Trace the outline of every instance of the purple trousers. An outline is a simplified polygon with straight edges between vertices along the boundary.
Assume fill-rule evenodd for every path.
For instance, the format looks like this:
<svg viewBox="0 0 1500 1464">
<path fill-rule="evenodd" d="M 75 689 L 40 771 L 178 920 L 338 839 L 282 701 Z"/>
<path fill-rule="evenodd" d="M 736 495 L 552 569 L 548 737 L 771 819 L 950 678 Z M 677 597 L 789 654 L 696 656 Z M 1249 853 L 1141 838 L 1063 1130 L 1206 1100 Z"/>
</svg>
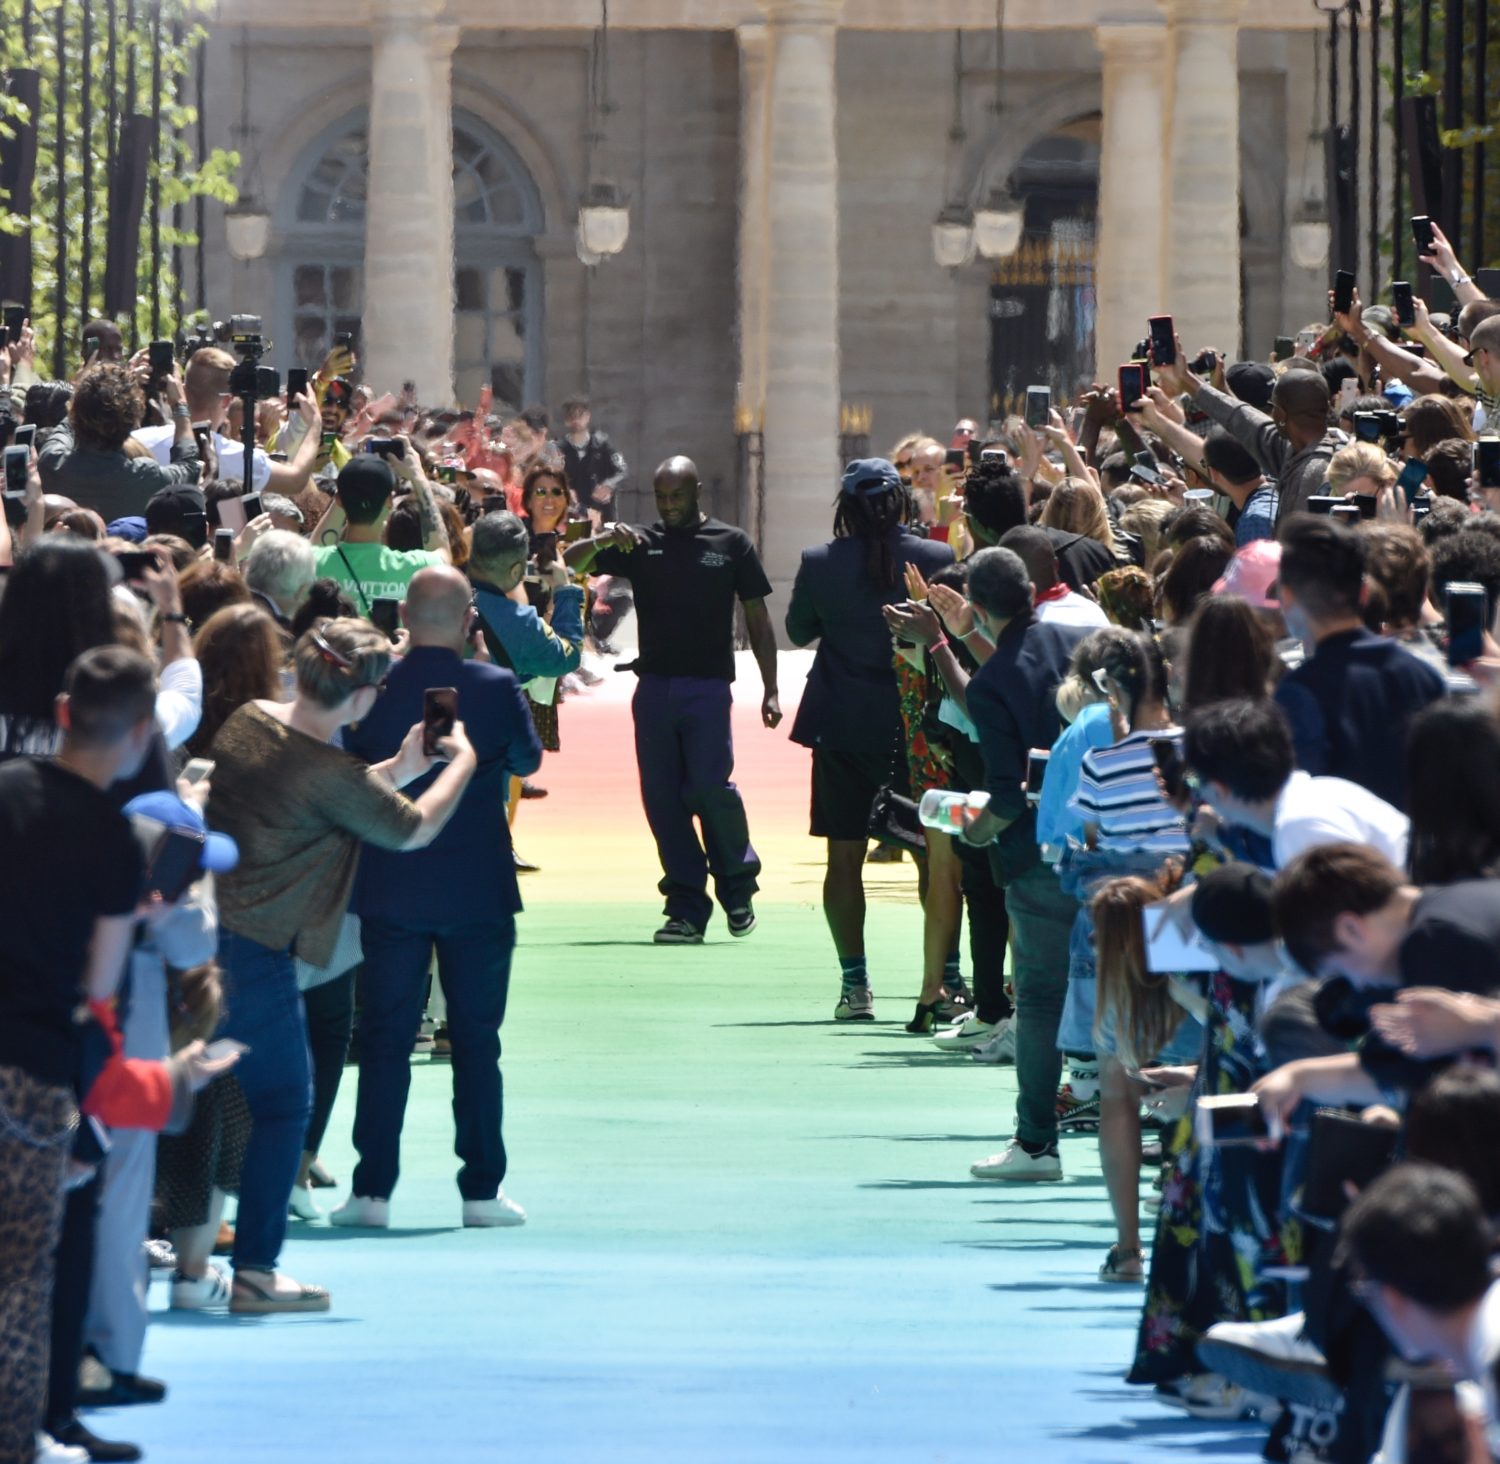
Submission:
<svg viewBox="0 0 1500 1464">
<path fill-rule="evenodd" d="M 640 675 L 632 704 L 642 800 L 664 873 L 660 885 L 666 916 L 705 928 L 714 908 L 706 892 L 708 874 L 712 872 L 717 899 L 727 911 L 742 908 L 756 891 L 761 864 L 751 844 L 743 802 L 732 781 L 731 686 L 727 680 L 670 676 Z"/>
</svg>

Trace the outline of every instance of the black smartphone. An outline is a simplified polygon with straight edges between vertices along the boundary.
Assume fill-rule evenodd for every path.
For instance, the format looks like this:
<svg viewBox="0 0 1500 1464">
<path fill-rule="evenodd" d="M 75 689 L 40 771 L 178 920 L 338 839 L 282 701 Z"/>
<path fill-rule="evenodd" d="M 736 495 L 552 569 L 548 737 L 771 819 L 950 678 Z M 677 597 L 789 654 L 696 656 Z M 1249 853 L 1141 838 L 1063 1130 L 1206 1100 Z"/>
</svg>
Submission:
<svg viewBox="0 0 1500 1464">
<path fill-rule="evenodd" d="M 1403 327 L 1414 326 L 1416 322 L 1415 303 L 1411 285 L 1404 281 L 1394 281 L 1391 285 L 1391 294 L 1396 322 Z"/>
<path fill-rule="evenodd" d="M 253 519 L 260 516 L 263 512 L 261 494 L 257 492 L 243 495 L 239 499 L 247 525 Z"/>
<path fill-rule="evenodd" d="M 148 347 L 148 359 L 150 374 L 153 379 L 163 379 L 171 375 L 175 364 L 175 353 L 173 342 L 169 340 L 151 341 Z"/>
<path fill-rule="evenodd" d="M 114 556 L 119 564 L 125 581 L 130 582 L 141 580 L 147 571 L 159 568 L 160 561 L 155 553 L 151 551 L 123 550 L 116 552 Z"/>
<path fill-rule="evenodd" d="M 18 499 L 24 497 L 27 487 L 30 453 L 29 448 L 11 445 L 4 450 L 4 497 Z"/>
<path fill-rule="evenodd" d="M 189 830 L 171 829 L 164 831 L 148 856 L 146 873 L 143 888 L 148 896 L 157 896 L 169 903 L 175 902 L 185 893 L 201 872 L 206 835 Z"/>
<path fill-rule="evenodd" d="M 1430 503 L 1417 503 L 1412 505 L 1411 510 L 1412 522 L 1414 527 L 1418 526 L 1421 522 L 1431 512 Z"/>
<path fill-rule="evenodd" d="M 309 373 L 306 368 L 289 368 L 286 375 L 286 391 L 288 406 L 292 405 L 298 397 L 306 394 L 308 389 Z"/>
<path fill-rule="evenodd" d="M 968 465 L 968 455 L 963 448 L 951 448 L 945 451 L 945 467 L 961 473 L 965 471 Z"/>
<path fill-rule="evenodd" d="M 8 347 L 10 340 L 10 333 L 8 327 L 0 326 L 0 350 Z"/>
<path fill-rule="evenodd" d="M 1199 1140 L 1205 1147 L 1254 1146 L 1269 1138 L 1269 1131 L 1258 1099 L 1252 1093 L 1202 1096 L 1196 1101 L 1195 1116 Z"/>
<path fill-rule="evenodd" d="M 370 613 L 371 622 L 386 635 L 388 639 L 394 642 L 400 630 L 399 599 L 387 597 L 378 597 L 371 600 Z"/>
<path fill-rule="evenodd" d="M 3 322 L 12 339 L 19 339 L 28 317 L 28 307 L 18 305 L 5 307 L 3 314 Z"/>
<path fill-rule="evenodd" d="M 1314 1114 L 1309 1127 L 1308 1162 L 1300 1210 L 1321 1220 L 1336 1221 L 1350 1205 L 1345 1186 L 1350 1183 L 1360 1190 L 1374 1180 L 1393 1160 L 1399 1137 L 1397 1129 L 1367 1123 L 1348 1115 L 1322 1110 Z"/>
<path fill-rule="evenodd" d="M 1333 291 L 1333 311 L 1335 315 L 1346 314 L 1352 309 L 1355 280 L 1353 272 L 1345 270 L 1338 270 L 1335 275 Z"/>
<path fill-rule="evenodd" d="M 1483 436 L 1476 441 L 1473 454 L 1475 485 L 1480 488 L 1500 488 L 1500 437 Z M 20 440 L 21 429 L 17 429 L 16 440 Z"/>
<path fill-rule="evenodd" d="M 1419 459 L 1413 458 L 1405 464 L 1398 478 L 1397 485 L 1403 491 L 1407 505 L 1411 505 L 1422 489 L 1428 475 L 1427 465 Z"/>
<path fill-rule="evenodd" d="M 1362 516 L 1360 508 L 1354 504 L 1346 501 L 1341 501 L 1329 510 L 1329 516 L 1349 528 L 1359 522 Z"/>
<path fill-rule="evenodd" d="M 1050 749 L 1040 749 L 1034 748 L 1029 750 L 1028 755 L 1025 788 L 1025 795 L 1027 802 L 1033 805 L 1038 804 L 1042 795 L 1048 765 L 1050 758 Z"/>
<path fill-rule="evenodd" d="M 456 687 L 429 688 L 424 692 L 423 713 L 423 753 L 430 757 L 439 755 L 438 742 L 451 734 L 457 721 L 458 703 L 458 693 Z"/>
<path fill-rule="evenodd" d="M 12 445 L 30 450 L 34 444 L 37 424 L 31 423 L 17 425 L 12 435 Z"/>
<path fill-rule="evenodd" d="M 1488 622 L 1488 604 L 1486 591 L 1482 585 L 1471 582 L 1452 581 L 1445 589 L 1446 617 L 1449 636 L 1447 658 L 1449 666 L 1463 666 L 1478 659 L 1483 653 L 1483 638 Z"/>
<path fill-rule="evenodd" d="M 367 454 L 380 456 L 386 458 L 404 458 L 405 454 L 404 444 L 400 439 L 371 437 L 365 441 L 365 450 Z"/>
<path fill-rule="evenodd" d="M 85 333 L 82 339 L 83 356 L 85 362 L 102 351 L 102 337 L 96 333 Z"/>
<path fill-rule="evenodd" d="M 1148 449 L 1134 454 L 1130 474 L 1131 478 L 1157 487 L 1162 481 L 1156 457 Z"/>
<path fill-rule="evenodd" d="M 1273 352 L 1273 359 L 1279 361 L 1290 359 L 1295 353 L 1295 342 L 1292 336 L 1277 336 L 1274 341 Z"/>
<path fill-rule="evenodd" d="M 977 467 L 983 455 L 985 444 L 983 440 L 976 436 L 970 439 L 967 445 L 967 453 L 970 465 Z"/>
<path fill-rule="evenodd" d="M 1176 345 L 1174 321 L 1171 315 L 1149 317 L 1148 321 L 1151 362 L 1157 366 L 1170 366 L 1176 363 Z"/>
<path fill-rule="evenodd" d="M 1354 433 L 1357 442 L 1380 442 L 1382 435 L 1382 413 L 1365 411 L 1353 413 Z"/>
<path fill-rule="evenodd" d="M 1025 413 L 1025 424 L 1031 428 L 1039 428 L 1049 426 L 1052 403 L 1051 387 L 1040 385 L 1031 385 L 1026 388 Z"/>
<path fill-rule="evenodd" d="M 340 332 L 335 334 L 334 341 L 335 349 L 342 349 L 353 353 L 353 334 L 349 332 Z"/>
<path fill-rule="evenodd" d="M 1352 501 L 1360 519 L 1367 520 L 1375 519 L 1377 511 L 1377 495 L 1371 494 L 1356 493 Z"/>
<path fill-rule="evenodd" d="M 1133 404 L 1146 396 L 1147 382 L 1147 369 L 1137 362 L 1120 365 L 1118 373 L 1118 383 L 1119 403 L 1122 410 L 1129 411 L 1134 409 Z"/>
<path fill-rule="evenodd" d="M 1309 513 L 1317 515 L 1328 515 L 1336 507 L 1343 506 L 1345 501 L 1342 497 L 1334 496 L 1311 496 L 1306 501 L 1306 509 Z"/>
<path fill-rule="evenodd" d="M 1410 227 L 1419 255 L 1430 255 L 1435 245 L 1433 226 L 1430 216 L 1413 216 L 1410 220 Z"/>
<path fill-rule="evenodd" d="M 234 545 L 235 535 L 232 529 L 220 528 L 214 532 L 213 557 L 216 561 L 224 563 L 232 563 L 234 555 Z"/>
</svg>

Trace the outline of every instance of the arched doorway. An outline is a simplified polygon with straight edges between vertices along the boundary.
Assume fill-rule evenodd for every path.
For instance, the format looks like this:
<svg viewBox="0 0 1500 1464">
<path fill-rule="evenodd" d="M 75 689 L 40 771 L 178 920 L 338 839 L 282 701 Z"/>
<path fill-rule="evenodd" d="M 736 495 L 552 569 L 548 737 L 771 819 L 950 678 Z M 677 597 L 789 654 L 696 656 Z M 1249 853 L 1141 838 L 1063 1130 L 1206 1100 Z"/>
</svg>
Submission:
<svg viewBox="0 0 1500 1464">
<path fill-rule="evenodd" d="M 1069 399 L 1092 368 L 1095 307 L 1094 250 L 1101 120 L 1097 115 L 1073 121 L 1033 143 L 1012 170 L 1009 183 L 1025 209 L 1022 243 L 1014 255 L 995 264 L 991 281 L 991 412 L 997 419 L 1023 410 L 1026 385 L 1050 384 L 1056 400 Z"/>
<path fill-rule="evenodd" d="M 544 368 L 542 273 L 534 243 L 545 225 L 537 189 L 525 166 L 506 142 L 472 114 L 456 110 L 453 123 L 455 352 L 455 386 L 458 400 L 472 405 L 486 382 L 493 387 L 497 405 L 515 409 L 541 395 Z M 364 299 L 363 268 L 368 178 L 367 123 L 362 111 L 328 128 L 304 153 L 283 191 L 278 221 L 285 242 L 277 268 L 274 338 L 292 346 L 279 352 L 283 363 L 313 367 L 324 358 L 337 333 L 348 332 L 359 343 Z"/>
</svg>

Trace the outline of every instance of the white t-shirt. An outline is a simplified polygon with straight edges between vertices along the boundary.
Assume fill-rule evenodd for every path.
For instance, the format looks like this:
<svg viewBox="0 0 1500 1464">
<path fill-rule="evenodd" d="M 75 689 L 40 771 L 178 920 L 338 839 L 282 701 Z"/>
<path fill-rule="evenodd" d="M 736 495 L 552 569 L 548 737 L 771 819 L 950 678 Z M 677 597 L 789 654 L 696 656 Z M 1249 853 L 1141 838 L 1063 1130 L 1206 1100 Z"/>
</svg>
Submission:
<svg viewBox="0 0 1500 1464">
<path fill-rule="evenodd" d="M 216 430 L 213 435 L 215 452 L 218 460 L 218 476 L 221 481 L 238 480 L 243 481 L 243 442 L 225 437 Z M 140 428 L 131 435 L 149 449 L 158 462 L 165 466 L 170 464 L 170 451 L 177 432 L 174 425 Z M 254 491 L 263 491 L 269 479 L 271 464 L 265 452 L 257 446 L 254 452 Z"/>
<path fill-rule="evenodd" d="M 1410 823 L 1404 814 L 1362 786 L 1337 777 L 1316 777 L 1294 770 L 1280 794 L 1273 818 L 1273 853 L 1277 869 L 1285 868 L 1293 859 L 1310 848 L 1335 843 L 1356 843 L 1373 847 L 1399 868 L 1405 868 Z"/>
<path fill-rule="evenodd" d="M 1065 595 L 1039 603 L 1035 610 L 1037 621 L 1096 629 L 1110 625 L 1107 615 L 1099 605 L 1085 596 L 1069 590 Z"/>
</svg>

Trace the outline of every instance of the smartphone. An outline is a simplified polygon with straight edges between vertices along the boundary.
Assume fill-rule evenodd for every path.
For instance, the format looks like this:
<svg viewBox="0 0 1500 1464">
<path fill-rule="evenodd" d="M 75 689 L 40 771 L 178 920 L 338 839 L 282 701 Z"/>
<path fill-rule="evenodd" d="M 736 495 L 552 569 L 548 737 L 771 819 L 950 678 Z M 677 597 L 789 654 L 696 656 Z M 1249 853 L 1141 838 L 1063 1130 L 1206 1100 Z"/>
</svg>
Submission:
<svg viewBox="0 0 1500 1464">
<path fill-rule="evenodd" d="M 1273 352 L 1273 360 L 1280 361 L 1289 359 L 1295 352 L 1295 342 L 1291 336 L 1277 336 L 1274 341 Z"/>
<path fill-rule="evenodd" d="M 1500 488 L 1500 437 L 1482 436 L 1475 443 L 1473 458 L 1476 486 L 1480 488 Z M 18 428 L 16 436 L 19 441 L 20 432 Z"/>
<path fill-rule="evenodd" d="M 1329 510 L 1329 516 L 1347 527 L 1351 527 L 1360 521 L 1363 516 L 1360 509 L 1356 504 L 1345 501 L 1341 501 Z"/>
<path fill-rule="evenodd" d="M 438 742 L 451 734 L 457 721 L 458 693 L 456 687 L 430 688 L 424 692 L 423 715 L 423 754 L 430 757 L 439 755 Z"/>
<path fill-rule="evenodd" d="M 339 439 L 337 432 L 323 432 L 321 436 L 320 449 L 321 454 L 326 455 L 332 452 Z"/>
<path fill-rule="evenodd" d="M 0 350 L 8 347 L 10 343 L 10 333 L 8 327 L 0 326 Z"/>
<path fill-rule="evenodd" d="M 985 443 L 979 436 L 970 439 L 967 445 L 967 452 L 969 460 L 971 466 L 977 466 L 982 459 Z"/>
<path fill-rule="evenodd" d="M 590 536 L 592 529 L 591 523 L 587 519 L 573 521 L 568 523 L 564 532 L 564 541 L 569 544 L 577 542 Z"/>
<path fill-rule="evenodd" d="M 1159 485 L 1162 481 L 1156 458 L 1148 449 L 1134 454 L 1130 474 L 1132 478 L 1154 486 Z"/>
<path fill-rule="evenodd" d="M 1307 499 L 1306 508 L 1308 512 L 1317 515 L 1328 515 L 1334 507 L 1343 505 L 1345 501 L 1342 497 L 1334 496 L 1312 496 Z"/>
<path fill-rule="evenodd" d="M 143 888 L 147 895 L 158 896 L 169 904 L 178 900 L 198 877 L 201 872 L 206 835 L 191 830 L 169 829 L 164 831 L 149 854 Z"/>
<path fill-rule="evenodd" d="M 28 317 L 28 309 L 25 305 L 6 306 L 3 313 L 3 322 L 12 339 L 19 340 Z"/>
<path fill-rule="evenodd" d="M 289 368 L 286 377 L 286 391 L 288 407 L 292 405 L 298 397 L 308 393 L 309 372 L 303 368 Z"/>
<path fill-rule="evenodd" d="M 1413 326 L 1416 322 L 1414 295 L 1410 283 L 1403 281 L 1394 281 L 1391 285 L 1391 294 L 1396 322 L 1403 327 Z"/>
<path fill-rule="evenodd" d="M 210 1061 L 217 1061 L 227 1056 L 242 1054 L 251 1050 L 249 1046 L 235 1039 L 229 1038 L 221 1038 L 206 1045 L 203 1056 Z"/>
<path fill-rule="evenodd" d="M 223 563 L 233 563 L 235 534 L 233 530 L 226 528 L 219 528 L 214 532 L 213 555 L 214 560 Z"/>
<path fill-rule="evenodd" d="M 340 332 L 335 334 L 334 341 L 334 349 L 341 349 L 353 353 L 353 334 L 349 332 Z"/>
<path fill-rule="evenodd" d="M 1218 972 L 1222 964 L 1218 955 L 1193 927 L 1185 935 L 1173 919 L 1165 903 L 1157 902 L 1143 907 L 1142 916 L 1147 968 L 1154 973 Z"/>
<path fill-rule="evenodd" d="M 34 444 L 36 431 L 36 424 L 29 423 L 16 426 L 12 436 L 12 445 L 30 450 Z"/>
<path fill-rule="evenodd" d="M 386 597 L 378 597 L 371 600 L 370 619 L 373 624 L 386 635 L 388 639 L 394 642 L 401 628 L 399 611 L 400 603 L 398 599 Z"/>
<path fill-rule="evenodd" d="M 1433 225 L 1430 216 L 1413 216 L 1410 220 L 1411 231 L 1419 255 L 1430 255 L 1435 245 Z"/>
<path fill-rule="evenodd" d="M 944 460 L 945 468 L 955 470 L 959 473 L 964 472 L 968 465 L 968 456 L 964 448 L 946 450 Z"/>
<path fill-rule="evenodd" d="M 205 421 L 191 423 L 191 429 L 201 456 L 206 453 L 213 431 L 211 423 L 205 419 Z"/>
<path fill-rule="evenodd" d="M 1340 416 L 1350 415 L 1354 402 L 1358 399 L 1361 389 L 1360 383 L 1357 378 L 1350 377 L 1341 382 L 1339 394 L 1339 412 Z"/>
<path fill-rule="evenodd" d="M 147 571 L 159 568 L 158 556 L 152 551 L 122 550 L 113 554 L 121 568 L 125 582 L 140 581 Z"/>
<path fill-rule="evenodd" d="M 1357 511 L 1359 518 L 1365 520 L 1372 520 L 1376 517 L 1377 509 L 1377 495 L 1371 494 L 1355 493 L 1352 502 Z"/>
<path fill-rule="evenodd" d="M 95 333 L 85 333 L 82 339 L 83 355 L 85 362 L 102 351 L 102 337 Z"/>
<path fill-rule="evenodd" d="M 1127 411 L 1133 410 L 1133 404 L 1146 396 L 1147 382 L 1147 369 L 1139 363 L 1129 363 L 1119 366 L 1118 379 L 1119 403 L 1122 410 Z"/>
<path fill-rule="evenodd" d="M 1445 591 L 1446 615 L 1449 636 L 1447 658 L 1449 666 L 1464 666 L 1476 660 L 1483 654 L 1483 637 L 1488 625 L 1488 599 L 1484 587 L 1478 583 L 1455 581 L 1448 584 Z"/>
<path fill-rule="evenodd" d="M 1404 466 L 1397 480 L 1398 487 L 1404 492 L 1406 502 L 1409 507 L 1415 500 L 1423 486 L 1428 475 L 1427 465 L 1419 459 L 1411 459 Z"/>
<path fill-rule="evenodd" d="M 1382 413 L 1365 411 L 1353 413 L 1354 433 L 1356 441 L 1365 442 L 1380 442 L 1382 435 Z"/>
<path fill-rule="evenodd" d="M 212 774 L 216 764 L 214 760 L 207 758 L 193 758 L 184 766 L 180 777 L 192 786 L 207 780 Z"/>
<path fill-rule="evenodd" d="M 148 358 L 150 373 L 153 379 L 161 379 L 170 376 L 175 366 L 175 352 L 173 342 L 169 340 L 157 340 L 150 342 L 148 349 Z"/>
<path fill-rule="evenodd" d="M 1050 386 L 1029 385 L 1026 389 L 1025 412 L 1024 421 L 1029 428 L 1040 428 L 1050 425 L 1050 414 L 1052 406 L 1052 396 Z"/>
<path fill-rule="evenodd" d="M 1199 1096 L 1195 1106 L 1195 1122 L 1199 1143 L 1205 1147 L 1247 1147 L 1257 1145 L 1270 1137 L 1264 1114 L 1259 1102 L 1252 1093 Z"/>
<path fill-rule="evenodd" d="M 1303 356 L 1310 356 L 1317 346 L 1320 338 L 1320 333 L 1313 330 L 1304 330 L 1299 332 L 1296 338 L 1297 354 Z"/>
<path fill-rule="evenodd" d="M 1028 755 L 1025 788 L 1026 801 L 1033 806 L 1039 804 L 1042 794 L 1048 765 L 1050 758 L 1050 749 L 1040 749 L 1034 748 L 1029 750 Z"/>
<path fill-rule="evenodd" d="M 1421 522 L 1431 511 L 1430 504 L 1418 502 L 1412 505 L 1410 510 L 1414 527 L 1419 526 Z"/>
<path fill-rule="evenodd" d="M 24 497 L 27 488 L 30 454 L 30 449 L 26 447 L 9 446 L 4 451 L 4 498 L 20 499 Z"/>
<path fill-rule="evenodd" d="M 1338 270 L 1335 275 L 1333 290 L 1333 311 L 1335 315 L 1347 315 L 1352 309 L 1355 286 L 1355 276 L 1352 271 Z"/>
<path fill-rule="evenodd" d="M 380 456 L 384 458 L 404 458 L 405 454 L 404 443 L 398 438 L 381 438 L 371 437 L 366 440 L 364 445 L 366 454 Z"/>
<path fill-rule="evenodd" d="M 262 507 L 261 494 L 257 491 L 240 496 L 237 500 L 227 500 L 237 502 L 240 506 L 246 523 L 262 514 Z"/>
</svg>

